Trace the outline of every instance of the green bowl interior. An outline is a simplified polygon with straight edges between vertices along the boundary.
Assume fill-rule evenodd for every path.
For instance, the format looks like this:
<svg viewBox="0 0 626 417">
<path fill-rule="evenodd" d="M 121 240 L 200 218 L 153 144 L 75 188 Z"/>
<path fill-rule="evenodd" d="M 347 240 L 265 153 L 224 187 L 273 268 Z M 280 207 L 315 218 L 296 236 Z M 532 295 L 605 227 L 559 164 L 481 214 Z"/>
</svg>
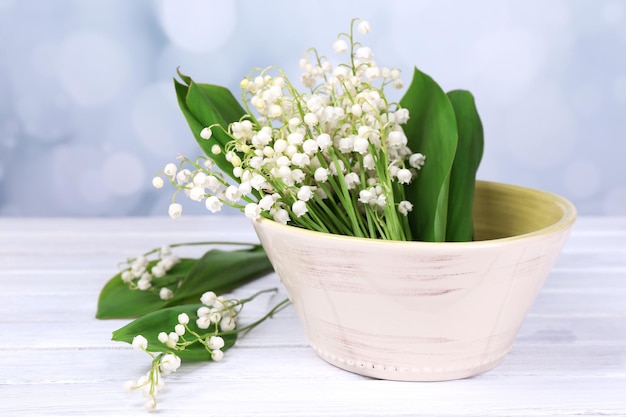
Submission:
<svg viewBox="0 0 626 417">
<path fill-rule="evenodd" d="M 476 185 L 474 208 L 475 241 L 512 237 L 530 233 L 546 232 L 567 227 L 574 221 L 576 214 L 574 206 L 566 199 L 557 195 L 538 190 L 506 184 L 478 181 Z"/>
</svg>

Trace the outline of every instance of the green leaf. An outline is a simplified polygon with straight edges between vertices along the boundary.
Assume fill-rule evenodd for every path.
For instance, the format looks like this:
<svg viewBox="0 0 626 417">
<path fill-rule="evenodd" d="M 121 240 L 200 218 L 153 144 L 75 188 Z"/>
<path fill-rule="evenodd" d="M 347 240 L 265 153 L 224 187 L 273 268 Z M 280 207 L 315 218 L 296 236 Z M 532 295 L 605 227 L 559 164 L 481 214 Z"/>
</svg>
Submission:
<svg viewBox="0 0 626 417">
<path fill-rule="evenodd" d="M 170 352 L 174 353 L 185 360 L 211 360 L 211 355 L 201 343 L 195 343 L 188 346 L 183 350 L 176 350 L 169 348 L 158 340 L 158 334 L 162 331 L 168 333 L 173 331 L 176 324 L 178 324 L 178 315 L 182 313 L 186 313 L 190 319 L 188 326 L 191 330 L 202 335 L 207 335 L 212 334 L 215 330 L 214 324 L 208 329 L 199 329 L 196 324 L 197 316 L 196 311 L 202 304 L 187 305 L 172 307 L 153 312 L 135 320 L 123 327 L 113 332 L 112 340 L 130 343 L 136 335 L 143 335 L 148 341 L 147 350 L 153 352 Z M 233 346 L 236 341 L 237 337 L 236 333 L 219 334 L 224 339 L 225 345 L 222 349 L 224 351 Z"/>
<path fill-rule="evenodd" d="M 246 249 L 234 251 L 225 251 L 216 249 L 208 251 L 193 266 L 189 271 L 180 287 L 175 291 L 174 296 L 167 305 L 170 306 L 190 302 L 197 302 L 203 293 L 210 290 L 218 294 L 228 292 L 238 287 L 272 271 L 272 266 L 262 246 L 254 245 L 253 249 Z"/>
<path fill-rule="evenodd" d="M 192 80 L 191 77 L 188 76 L 184 74 L 180 71 L 180 67 L 177 67 L 176 71 L 178 75 L 183 81 L 186 85 L 189 85 Z"/>
<path fill-rule="evenodd" d="M 455 111 L 458 130 L 458 145 L 451 173 L 449 190 L 448 213 L 448 223 L 446 237 L 446 241 L 473 241 L 473 206 L 476 175 L 482 156 L 484 144 L 482 123 L 478 114 L 473 96 L 470 92 L 462 90 L 455 90 L 447 93 Z"/>
<path fill-rule="evenodd" d="M 249 249 L 242 249 L 231 251 L 226 251 L 214 249 L 207 252 L 199 259 L 183 259 L 176 265 L 163 277 L 152 280 L 157 287 L 165 286 L 172 287 L 180 283 L 179 287 L 174 289 L 174 295 L 172 299 L 165 301 L 160 299 L 158 295 L 150 291 L 131 290 L 121 279 L 121 273 L 114 276 L 103 288 L 99 297 L 96 317 L 100 319 L 125 318 L 137 317 L 163 308 L 184 304 L 197 303 L 203 292 L 212 291 L 219 295 L 228 292 L 264 275 L 272 271 L 272 266 L 261 245 L 254 245 Z M 154 265 L 157 261 L 150 261 L 148 268 Z"/>
<path fill-rule="evenodd" d="M 446 241 L 446 231 L 450 173 L 455 155 L 458 138 L 456 120 L 454 110 L 448 97 L 432 78 L 415 68 L 411 84 L 400 102 L 401 106 L 409 110 L 410 119 L 403 127 L 408 140 L 408 146 L 414 152 L 420 152 L 426 156 L 425 164 L 419 172 L 417 176 L 407 188 L 407 198 L 416 208 L 409 213 L 409 221 L 414 239 L 424 241 Z"/>
<path fill-rule="evenodd" d="M 228 130 L 229 124 L 240 120 L 246 113 L 239 103 L 228 89 L 221 86 L 206 84 L 197 84 L 189 77 L 178 72 L 185 84 L 181 83 L 174 79 L 175 89 L 179 106 L 190 127 L 197 142 L 206 155 L 210 157 L 222 171 L 233 178 L 232 171 L 233 167 L 225 158 L 225 146 L 231 139 L 227 133 L 218 127 L 212 128 L 213 136 L 207 140 L 200 136 L 201 129 L 218 123 L 223 129 Z M 212 154 L 211 148 L 215 144 L 219 145 L 222 151 L 219 155 Z"/>
<path fill-rule="evenodd" d="M 169 302 L 160 299 L 158 295 L 150 291 L 131 290 L 121 279 L 121 272 L 109 280 L 102 289 L 99 296 L 96 317 L 100 319 L 108 319 L 137 317 L 164 307 Z M 196 262 L 196 259 L 187 259 L 185 258 L 173 267 L 164 277 L 160 278 L 161 282 L 175 282 L 184 278 Z M 157 261 L 153 261 L 148 264 L 148 267 L 152 267 Z"/>
</svg>

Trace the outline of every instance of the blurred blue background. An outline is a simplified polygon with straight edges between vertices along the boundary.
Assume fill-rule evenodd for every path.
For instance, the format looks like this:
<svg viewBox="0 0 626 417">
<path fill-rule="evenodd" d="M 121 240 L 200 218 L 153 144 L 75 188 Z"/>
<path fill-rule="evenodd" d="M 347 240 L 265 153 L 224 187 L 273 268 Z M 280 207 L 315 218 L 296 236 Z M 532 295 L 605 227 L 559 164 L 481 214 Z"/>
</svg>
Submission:
<svg viewBox="0 0 626 417">
<path fill-rule="evenodd" d="M 333 1 L 173 0 L 0 0 L 0 216 L 87 216 L 166 215 L 172 189 L 153 190 L 151 176 L 179 153 L 192 157 L 200 153 L 176 105 L 172 81 L 177 66 L 198 81 L 228 86 L 238 98 L 238 81 L 255 66 L 281 65 L 294 80 L 300 77 L 297 62 L 310 45 L 331 56 L 336 33 L 347 30 L 352 16 L 370 20 L 373 32 L 362 40 L 373 49 L 378 65 L 402 68 L 406 86 L 414 65 L 433 76 L 445 90 L 464 88 L 474 92 L 485 128 L 486 150 L 478 177 L 545 189 L 568 196 L 584 215 L 626 214 L 626 2 L 618 0 L 420 1 L 385 0 Z M 203 205 L 185 201 L 185 213 L 206 213 Z"/>
</svg>

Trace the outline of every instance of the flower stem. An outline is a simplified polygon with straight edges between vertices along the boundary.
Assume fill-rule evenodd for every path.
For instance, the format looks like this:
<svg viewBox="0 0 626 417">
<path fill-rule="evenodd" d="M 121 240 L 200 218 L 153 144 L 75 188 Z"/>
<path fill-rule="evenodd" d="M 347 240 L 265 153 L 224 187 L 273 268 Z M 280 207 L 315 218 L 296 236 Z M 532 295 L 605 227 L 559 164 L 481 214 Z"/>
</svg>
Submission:
<svg viewBox="0 0 626 417">
<path fill-rule="evenodd" d="M 270 311 L 260 318 L 252 323 L 240 328 L 231 331 L 221 332 L 220 335 L 239 334 L 244 334 L 248 332 L 260 324 L 267 319 L 271 318 L 277 313 L 286 307 L 290 304 L 290 300 L 286 298 L 279 303 L 274 306 Z M 253 296 L 253 297 L 263 292 L 266 292 L 270 290 L 265 290 Z"/>
</svg>

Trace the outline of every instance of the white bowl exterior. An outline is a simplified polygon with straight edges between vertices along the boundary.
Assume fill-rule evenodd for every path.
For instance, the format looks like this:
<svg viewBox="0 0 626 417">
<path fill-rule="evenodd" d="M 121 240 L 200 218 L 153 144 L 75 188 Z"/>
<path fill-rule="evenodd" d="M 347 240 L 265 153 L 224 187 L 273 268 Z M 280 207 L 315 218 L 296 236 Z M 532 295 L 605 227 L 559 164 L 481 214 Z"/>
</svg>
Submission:
<svg viewBox="0 0 626 417">
<path fill-rule="evenodd" d="M 276 271 L 287 291 L 312 347 L 327 362 L 352 372 L 381 379 L 425 381 L 456 379 L 475 375 L 497 366 L 510 349 L 515 336 L 569 234 L 569 228 L 524 238 L 462 243 L 395 242 L 351 238 L 311 232 L 264 220 L 252 223 Z"/>
</svg>

